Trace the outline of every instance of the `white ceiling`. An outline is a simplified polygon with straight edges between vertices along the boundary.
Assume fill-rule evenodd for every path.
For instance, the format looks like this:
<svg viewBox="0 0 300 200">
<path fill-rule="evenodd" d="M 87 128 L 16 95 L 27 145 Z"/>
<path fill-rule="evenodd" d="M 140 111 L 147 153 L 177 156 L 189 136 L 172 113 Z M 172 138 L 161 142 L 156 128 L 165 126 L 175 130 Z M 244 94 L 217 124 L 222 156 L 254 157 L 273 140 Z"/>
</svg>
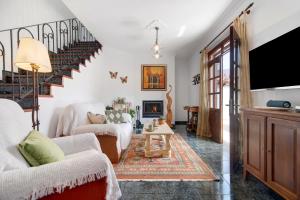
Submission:
<svg viewBox="0 0 300 200">
<path fill-rule="evenodd" d="M 67 6 L 87 27 L 105 47 L 107 45 L 123 50 L 133 52 L 149 52 L 155 40 L 155 31 L 146 29 L 145 26 L 155 19 L 161 20 L 166 26 L 161 28 L 159 32 L 159 43 L 163 46 L 162 53 L 175 54 L 180 54 L 194 45 L 193 43 L 202 36 L 230 4 L 234 0 L 84 0 L 63 0 Z M 182 26 L 186 27 L 184 34 L 180 37 L 177 36 Z"/>
</svg>

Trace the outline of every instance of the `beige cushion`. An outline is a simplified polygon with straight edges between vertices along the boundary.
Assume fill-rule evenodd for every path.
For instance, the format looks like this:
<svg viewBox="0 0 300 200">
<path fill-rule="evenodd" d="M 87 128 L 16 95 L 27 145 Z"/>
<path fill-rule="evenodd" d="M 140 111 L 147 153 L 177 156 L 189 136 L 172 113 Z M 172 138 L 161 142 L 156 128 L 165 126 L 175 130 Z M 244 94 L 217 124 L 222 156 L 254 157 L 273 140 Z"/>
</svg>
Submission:
<svg viewBox="0 0 300 200">
<path fill-rule="evenodd" d="M 105 124 L 106 122 L 106 116 L 104 115 L 99 114 L 95 114 L 91 112 L 88 112 L 87 115 L 89 120 L 91 124 Z"/>
</svg>

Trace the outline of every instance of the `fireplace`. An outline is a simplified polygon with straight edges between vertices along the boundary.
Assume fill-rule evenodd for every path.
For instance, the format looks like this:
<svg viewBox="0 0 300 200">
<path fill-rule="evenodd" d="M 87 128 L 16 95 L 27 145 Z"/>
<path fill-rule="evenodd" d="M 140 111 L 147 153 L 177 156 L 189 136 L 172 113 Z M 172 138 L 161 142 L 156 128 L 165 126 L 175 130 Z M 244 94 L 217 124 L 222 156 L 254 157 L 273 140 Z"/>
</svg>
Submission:
<svg viewBox="0 0 300 200">
<path fill-rule="evenodd" d="M 161 116 L 164 115 L 164 110 L 163 105 L 164 105 L 163 101 L 157 101 L 159 100 L 154 101 L 150 101 L 146 100 L 148 101 L 143 101 L 143 110 L 142 114 L 143 118 L 156 118 Z"/>
</svg>

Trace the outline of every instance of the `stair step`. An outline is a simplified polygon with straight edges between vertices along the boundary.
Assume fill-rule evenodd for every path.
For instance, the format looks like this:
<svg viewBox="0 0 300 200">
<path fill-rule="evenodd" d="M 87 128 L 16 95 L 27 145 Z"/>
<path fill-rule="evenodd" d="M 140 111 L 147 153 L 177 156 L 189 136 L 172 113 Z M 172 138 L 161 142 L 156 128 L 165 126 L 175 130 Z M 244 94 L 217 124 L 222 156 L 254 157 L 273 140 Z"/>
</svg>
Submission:
<svg viewBox="0 0 300 200">
<path fill-rule="evenodd" d="M 56 54 L 55 56 L 50 57 L 50 60 L 56 59 L 57 61 L 57 59 L 66 60 L 72 60 L 76 58 L 77 58 L 78 55 L 74 53 L 72 54 L 68 53 L 64 54 L 62 53 L 58 53 L 60 54 Z"/>
<path fill-rule="evenodd" d="M 5 98 L 12 99 L 13 98 L 13 94 L 0 94 L 0 98 Z M 50 97 L 54 97 L 51 95 L 47 95 L 39 94 L 39 97 L 44 97 L 42 98 Z M 23 98 L 33 98 L 33 94 L 28 94 L 30 95 L 25 95 L 27 96 Z M 14 97 L 17 99 L 19 99 L 19 94 L 14 94 Z"/>
<path fill-rule="evenodd" d="M 100 46 L 96 45 L 74 45 L 76 46 L 72 46 L 65 49 L 65 50 L 74 49 L 80 49 L 78 48 L 87 49 L 95 49 L 96 50 L 102 48 Z"/>
<path fill-rule="evenodd" d="M 55 55 L 71 55 L 69 54 L 73 55 L 84 54 L 88 55 L 98 52 L 98 50 L 82 49 L 72 49 L 68 50 L 65 50 L 67 51 L 60 52 L 57 54 Z M 57 56 L 55 56 L 50 57 L 53 58 Z"/>
<path fill-rule="evenodd" d="M 79 57 L 84 58 L 89 58 L 92 54 L 92 53 L 85 55 L 81 55 L 81 53 L 76 53 L 72 54 L 72 55 L 68 53 L 69 54 L 61 54 L 54 57 L 52 57 L 51 56 L 50 61 L 55 60 L 63 60 L 76 61 Z"/>
<path fill-rule="evenodd" d="M 20 92 L 19 87 L 14 86 L 1 86 L 0 89 L 0 94 L 5 96 L 6 95 L 10 95 L 14 94 L 15 96 L 24 95 L 32 93 L 33 86 L 21 86 L 21 90 Z M 38 93 L 41 95 L 50 95 L 51 93 L 50 85 L 46 85 L 48 84 L 39 87 L 40 92 Z"/>
<path fill-rule="evenodd" d="M 91 47 L 100 48 L 101 50 L 102 46 L 103 45 L 95 44 L 77 44 L 73 46 L 70 47 L 80 47 L 78 46 L 83 47 Z"/>
<path fill-rule="evenodd" d="M 84 57 L 84 56 L 88 57 L 92 55 L 93 53 L 94 52 L 88 53 L 85 51 L 81 52 L 62 52 L 52 57 L 50 57 L 50 59 L 61 58 L 61 57 L 70 58 L 80 56 Z"/>
<path fill-rule="evenodd" d="M 61 70 L 71 70 L 73 69 L 78 70 L 79 68 L 79 64 L 81 63 L 76 63 L 62 64 L 58 63 L 58 64 L 53 63 L 52 66 L 53 72 L 57 72 Z"/>
<path fill-rule="evenodd" d="M 22 108 L 28 112 L 28 111 L 32 111 L 29 109 L 32 109 L 33 105 L 33 100 L 32 96 L 28 96 L 22 99 L 19 99 L 15 97 L 15 99 L 14 99 Z M 45 98 L 50 98 L 53 96 L 49 95 L 39 95 L 39 99 L 40 98 L 42 97 L 43 98 L 47 97 Z M 13 100 L 12 96 L 11 98 L 5 98 L 8 99 Z"/>
<path fill-rule="evenodd" d="M 68 62 L 75 62 L 81 59 L 86 59 L 91 58 L 89 57 L 93 55 L 92 54 L 90 55 L 77 55 L 71 56 L 69 57 L 68 55 L 64 55 L 51 58 L 50 61 L 51 62 L 57 62 L 61 61 Z"/>
<path fill-rule="evenodd" d="M 72 43 L 72 46 L 81 45 L 89 45 L 102 46 L 102 44 L 97 41 L 81 41 L 77 42 L 76 41 L 73 45 Z"/>
<path fill-rule="evenodd" d="M 94 54 L 92 53 L 97 52 L 97 50 L 85 49 L 69 49 L 71 50 L 67 50 L 61 51 L 56 54 L 49 55 L 50 58 L 54 58 L 59 56 L 62 55 L 71 55 L 84 54 L 82 55 L 87 54 L 85 55 Z"/>
<path fill-rule="evenodd" d="M 39 76 L 39 83 L 46 82 L 58 84 L 62 84 L 62 75 L 53 75 L 53 77 L 49 76 L 43 77 L 44 76 Z M 21 82 L 21 84 L 32 83 L 33 83 L 33 79 L 32 75 L 29 76 L 25 75 L 21 75 L 19 76 L 15 76 L 14 79 L 14 83 L 18 83 Z M 6 83 L 12 83 L 12 81 L 11 77 L 7 76 L 6 79 Z"/>
<path fill-rule="evenodd" d="M 64 48 L 64 50 L 71 48 L 77 47 L 90 48 L 99 48 L 102 46 L 95 44 L 75 44 Z M 60 49 L 62 49 L 61 47 Z"/>
<path fill-rule="evenodd" d="M 76 46 L 89 47 L 99 47 L 103 46 L 96 43 L 77 43 L 71 46 L 72 47 Z"/>
</svg>

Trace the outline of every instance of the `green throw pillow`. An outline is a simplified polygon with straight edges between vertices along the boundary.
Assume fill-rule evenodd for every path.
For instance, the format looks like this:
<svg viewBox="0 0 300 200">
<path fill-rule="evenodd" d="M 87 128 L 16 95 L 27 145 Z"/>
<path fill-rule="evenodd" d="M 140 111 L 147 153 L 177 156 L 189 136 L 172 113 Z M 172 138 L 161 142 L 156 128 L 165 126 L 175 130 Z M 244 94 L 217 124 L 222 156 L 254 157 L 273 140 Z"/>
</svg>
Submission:
<svg viewBox="0 0 300 200">
<path fill-rule="evenodd" d="M 28 135 L 18 146 L 18 148 L 20 152 L 30 165 L 31 166 L 37 166 L 53 162 L 59 161 L 64 159 L 64 153 L 57 144 L 56 144 L 51 140 L 37 131 L 36 130 L 32 130 Z"/>
</svg>

